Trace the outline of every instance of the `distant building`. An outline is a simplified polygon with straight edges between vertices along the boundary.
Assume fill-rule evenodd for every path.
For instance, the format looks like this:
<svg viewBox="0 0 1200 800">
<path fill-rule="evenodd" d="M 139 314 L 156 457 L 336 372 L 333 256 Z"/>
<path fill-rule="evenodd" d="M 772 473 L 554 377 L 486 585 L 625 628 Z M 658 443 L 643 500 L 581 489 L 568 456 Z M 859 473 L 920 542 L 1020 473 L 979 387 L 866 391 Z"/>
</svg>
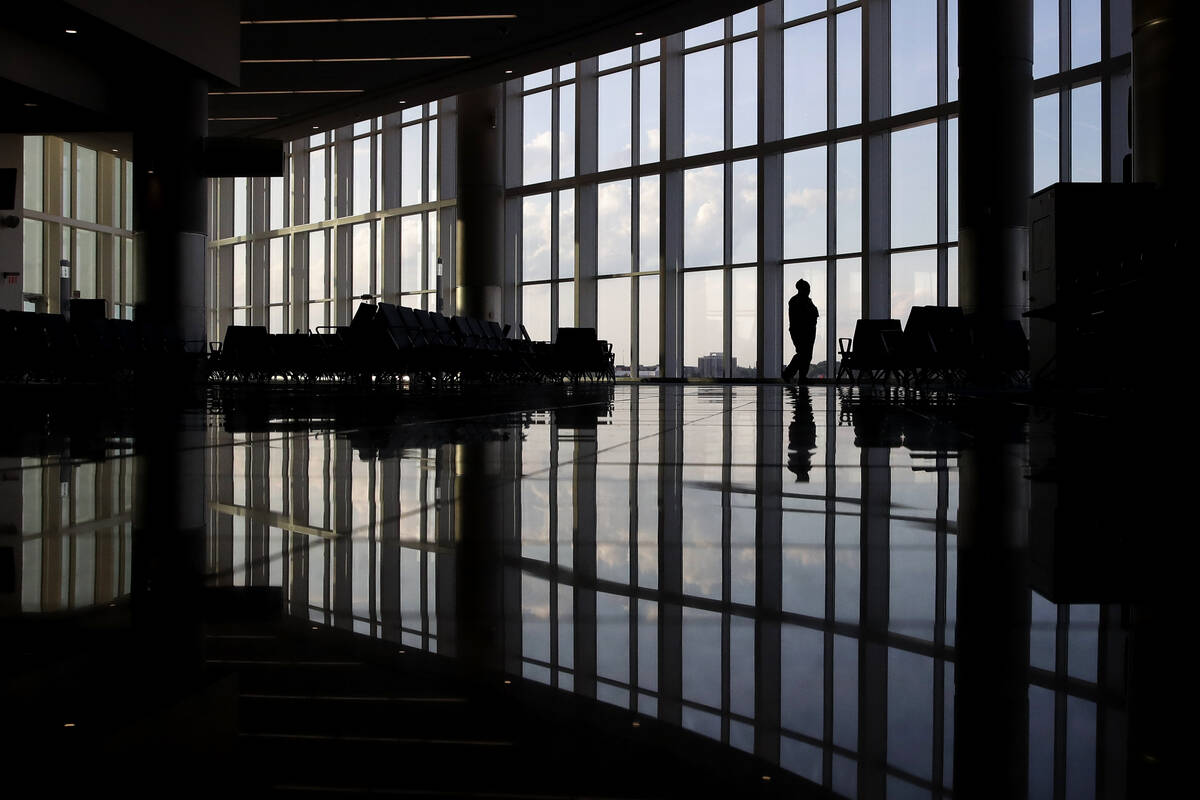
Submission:
<svg viewBox="0 0 1200 800">
<path fill-rule="evenodd" d="M 696 377 L 725 377 L 724 364 L 724 355 L 721 353 L 711 353 L 706 356 L 700 356 L 698 361 Z M 731 369 L 734 375 L 737 371 L 737 362 L 736 358 L 731 358 Z"/>
</svg>

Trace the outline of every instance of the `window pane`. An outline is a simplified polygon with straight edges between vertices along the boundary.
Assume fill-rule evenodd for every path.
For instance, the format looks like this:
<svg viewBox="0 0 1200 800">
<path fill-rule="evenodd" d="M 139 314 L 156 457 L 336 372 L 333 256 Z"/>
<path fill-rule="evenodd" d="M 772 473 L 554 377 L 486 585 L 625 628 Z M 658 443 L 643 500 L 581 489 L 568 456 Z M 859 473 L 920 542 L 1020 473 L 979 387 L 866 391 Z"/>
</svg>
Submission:
<svg viewBox="0 0 1200 800">
<path fill-rule="evenodd" d="M 937 232 L 937 147 L 936 124 L 926 124 L 921 126 L 894 132 L 891 137 L 891 247 L 902 247 L 936 242 Z"/>
<path fill-rule="evenodd" d="M 1057 93 L 1035 98 L 1033 110 L 1034 167 L 1033 188 L 1035 192 L 1059 181 L 1059 139 L 1058 132 L 1059 124 L 1058 95 Z"/>
<path fill-rule="evenodd" d="M 573 84 L 559 88 L 559 178 L 570 177 L 575 174 L 575 88 Z"/>
<path fill-rule="evenodd" d="M 1071 67 L 1074 68 L 1099 61 L 1101 56 L 1100 37 L 1101 0 L 1071 0 Z"/>
<path fill-rule="evenodd" d="M 44 186 L 43 175 L 44 143 L 43 136 L 24 136 L 23 141 L 23 200 L 24 208 L 39 211 L 43 210 L 43 190 Z"/>
<path fill-rule="evenodd" d="M 95 151 L 84 147 L 76 146 L 76 217 L 81 220 L 91 222 L 96 222 L 97 191 L 97 156 Z"/>
<path fill-rule="evenodd" d="M 327 219 L 326 190 L 326 153 L 324 149 L 309 152 L 309 195 L 308 199 L 309 217 L 309 222 L 323 221 Z M 235 219 L 235 236 L 237 228 L 237 223 Z M 235 216 L 237 206 L 235 200 Z"/>
<path fill-rule="evenodd" d="M 755 143 L 757 138 L 757 39 L 752 38 L 734 44 L 732 48 L 733 67 L 732 90 L 733 105 L 732 112 L 732 147 L 738 147 Z"/>
<path fill-rule="evenodd" d="M 717 47 L 686 55 L 684 61 L 684 156 L 721 150 L 724 146 L 724 48 Z"/>
<path fill-rule="evenodd" d="M 285 227 L 285 204 L 284 181 L 282 177 L 275 177 L 270 179 L 270 230 L 277 230 Z"/>
<path fill-rule="evenodd" d="M 862 248 L 862 202 L 861 181 L 862 167 L 861 140 L 856 139 L 838 143 L 836 155 L 837 163 L 836 209 L 837 219 L 837 253 L 861 252 Z"/>
<path fill-rule="evenodd" d="M 617 73 L 603 76 L 598 80 L 598 118 L 603 121 L 598 130 L 598 169 L 602 171 L 631 165 L 631 71 L 625 70 Z"/>
<path fill-rule="evenodd" d="M 951 102 L 958 100 L 958 82 L 959 78 L 958 55 L 958 0 L 947 0 L 947 100 Z"/>
<path fill-rule="evenodd" d="M 891 254 L 891 287 L 892 299 L 891 310 L 892 318 L 897 319 L 906 324 L 910 309 L 916 306 L 937 305 L 937 254 L 935 250 Z"/>
<path fill-rule="evenodd" d="M 536 284 L 522 287 L 522 321 L 530 337 L 536 341 L 550 341 L 550 284 Z"/>
<path fill-rule="evenodd" d="M 76 229 L 75 235 L 76 245 L 76 257 L 74 275 L 73 289 L 79 292 L 81 298 L 89 299 L 97 297 L 96 249 L 97 245 L 96 233 L 83 229 Z"/>
<path fill-rule="evenodd" d="M 631 291 L 631 278 L 609 278 L 597 281 L 598 337 L 609 342 L 612 347 L 617 377 L 629 376 L 632 356 L 631 315 L 632 302 Z"/>
<path fill-rule="evenodd" d="M 800 258 L 823 255 L 826 251 L 826 150 L 824 146 L 788 153 L 784 157 L 784 258 Z"/>
<path fill-rule="evenodd" d="M 639 277 L 639 352 L 638 357 L 639 377 L 651 377 L 658 376 L 659 348 L 659 312 L 660 304 L 658 275 Z"/>
<path fill-rule="evenodd" d="M 43 278 L 43 258 L 44 236 L 43 225 L 42 221 L 26 218 L 24 222 L 23 247 L 23 292 L 40 295 L 44 293 Z"/>
<path fill-rule="evenodd" d="M 438 220 L 437 211 L 426 213 L 426 225 L 424 232 L 427 240 L 426 255 L 426 280 L 425 289 L 437 291 L 438 287 L 438 251 L 437 247 L 438 229 Z M 430 298 L 434 304 L 436 308 L 436 298 Z"/>
<path fill-rule="evenodd" d="M 352 227 L 352 282 L 351 295 L 356 300 L 362 295 L 371 293 L 370 281 L 371 277 L 371 223 L 360 223 Z M 351 303 L 351 310 L 356 307 L 357 303 Z"/>
<path fill-rule="evenodd" d="M 548 181 L 551 177 L 551 91 L 543 91 L 525 97 L 523 103 L 523 183 L 528 184 Z"/>
<path fill-rule="evenodd" d="M 861 121 L 862 103 L 862 55 L 861 51 L 862 23 L 862 13 L 860 9 L 854 9 L 836 16 L 837 34 L 837 78 L 836 94 L 837 112 L 837 126 L 856 124 Z"/>
<path fill-rule="evenodd" d="M 958 246 L 948 248 L 947 285 L 947 305 L 952 306 L 959 306 Z"/>
<path fill-rule="evenodd" d="M 246 178 L 234 178 L 233 185 L 233 236 L 245 236 L 248 231 L 248 220 L 247 199 L 248 183 Z"/>
<path fill-rule="evenodd" d="M 565 281 L 558 284 L 558 301 L 559 317 L 558 321 L 559 327 L 574 327 L 575 323 L 574 287 L 574 283 L 569 281 Z"/>
<path fill-rule="evenodd" d="M 400 239 L 401 292 L 419 291 L 425 288 L 422 284 L 422 215 L 418 214 L 401 217 Z"/>
<path fill-rule="evenodd" d="M 796 19 L 811 15 L 819 12 L 825 10 L 826 6 L 825 0 L 785 0 L 784 5 L 784 21 Z"/>
<path fill-rule="evenodd" d="M 126 160 L 125 165 L 124 204 L 124 227 L 128 230 L 133 230 L 133 189 L 134 175 L 133 164 Z"/>
<path fill-rule="evenodd" d="M 285 299 L 285 270 L 284 245 L 286 240 L 283 236 L 269 240 L 269 295 L 271 303 L 282 303 Z"/>
<path fill-rule="evenodd" d="M 402 137 L 401 172 L 401 202 L 402 206 L 417 204 L 422 202 L 421 192 L 422 186 L 422 125 L 414 124 L 403 129 Z"/>
<path fill-rule="evenodd" d="M 724 19 L 719 19 L 712 22 L 686 30 L 684 34 L 684 48 L 690 48 L 716 41 L 724 36 Z"/>
<path fill-rule="evenodd" d="M 324 299 L 329 297 L 326 281 L 326 238 L 327 234 L 324 230 L 308 233 L 308 267 L 309 299 Z"/>
<path fill-rule="evenodd" d="M 723 220 L 723 168 L 719 165 L 684 171 L 684 267 L 723 264 L 724 229 Z"/>
<path fill-rule="evenodd" d="M 707 271 L 684 273 L 684 314 L 683 371 L 684 377 L 724 377 L 723 358 L 723 270 L 708 270 Z"/>
<path fill-rule="evenodd" d="M 784 136 L 789 137 L 827 129 L 826 40 L 826 23 L 823 19 L 784 30 Z"/>
<path fill-rule="evenodd" d="M 757 373 L 757 269 L 752 267 L 732 270 L 732 360 L 732 377 L 754 377 Z"/>
<path fill-rule="evenodd" d="M 1033 78 L 1041 77 L 1059 72 L 1059 0 L 1033 0 Z"/>
<path fill-rule="evenodd" d="M 1071 181 L 1076 182 L 1097 182 L 1101 180 L 1102 145 L 1101 140 L 1101 83 L 1094 83 L 1072 89 L 1071 97 Z"/>
<path fill-rule="evenodd" d="M 751 263 L 757 261 L 757 160 L 746 160 L 732 164 L 732 263 Z"/>
<path fill-rule="evenodd" d="M 631 181 L 618 181 L 598 185 L 597 236 L 597 273 L 601 275 L 627 272 L 631 271 L 631 238 L 632 234 L 631 211 Z"/>
<path fill-rule="evenodd" d="M 439 197 L 437 188 L 439 175 L 438 162 L 438 148 L 437 144 L 438 132 L 438 123 L 436 119 L 427 122 L 428 142 L 428 155 L 426 159 L 427 167 L 427 191 L 426 202 L 436 201 Z M 382 187 L 382 169 L 380 160 L 380 173 L 377 180 Z M 378 207 L 383 208 L 381 199 L 378 203 Z"/>
<path fill-rule="evenodd" d="M 549 84 L 552 80 L 552 70 L 548 69 L 547 70 L 524 76 L 522 88 L 526 90 L 536 89 Z"/>
<path fill-rule="evenodd" d="M 638 180 L 639 192 L 639 270 L 659 270 L 659 220 L 660 184 L 658 176 L 648 176 Z"/>
<path fill-rule="evenodd" d="M 233 285 L 233 306 L 245 306 L 249 304 L 249 295 L 246 277 L 246 256 L 247 248 L 245 244 L 236 244 L 233 248 L 232 279 Z"/>
<path fill-rule="evenodd" d="M 757 19 L 758 13 L 756 8 L 752 8 L 747 10 L 733 15 L 732 20 L 732 32 L 734 36 L 754 31 L 757 29 Z"/>
<path fill-rule="evenodd" d="M 643 66 L 639 70 L 639 123 L 640 127 L 639 160 L 643 164 L 658 161 L 660 156 L 660 127 L 659 122 L 660 76 L 658 63 Z"/>
<path fill-rule="evenodd" d="M 958 117 L 952 117 L 947 122 L 947 236 L 950 241 L 957 241 L 959 236 L 959 199 L 958 188 L 959 184 Z"/>
<path fill-rule="evenodd" d="M 544 280 L 550 278 L 551 218 L 550 194 L 523 197 L 522 208 L 522 281 Z"/>
<path fill-rule="evenodd" d="M 371 211 L 371 137 L 363 137 L 353 141 L 353 195 L 352 214 L 361 214 Z"/>
<path fill-rule="evenodd" d="M 632 58 L 632 48 L 625 48 L 623 49 L 600 55 L 598 58 L 598 68 L 600 71 L 624 65 L 629 64 Z"/>
<path fill-rule="evenodd" d="M 937 104 L 937 13 L 936 0 L 891 0 L 891 113 L 896 114 Z"/>
<path fill-rule="evenodd" d="M 73 217 L 72 202 L 72 179 L 73 175 L 71 165 L 71 145 L 67 142 L 62 142 L 61 177 L 61 214 L 65 217 Z"/>
<path fill-rule="evenodd" d="M 574 273 L 576 247 L 575 236 L 575 216 L 574 189 L 558 192 L 559 212 L 559 236 L 558 277 L 572 277 Z"/>
</svg>

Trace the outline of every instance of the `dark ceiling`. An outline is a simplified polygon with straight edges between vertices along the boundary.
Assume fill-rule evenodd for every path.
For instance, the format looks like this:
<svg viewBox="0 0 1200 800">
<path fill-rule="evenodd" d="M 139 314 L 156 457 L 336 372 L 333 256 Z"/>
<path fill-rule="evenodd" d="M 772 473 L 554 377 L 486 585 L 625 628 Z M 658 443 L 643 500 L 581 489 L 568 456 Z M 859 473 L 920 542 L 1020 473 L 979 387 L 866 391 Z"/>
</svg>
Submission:
<svg viewBox="0 0 1200 800">
<path fill-rule="evenodd" d="M 163 91 L 161 75 L 203 68 L 209 83 L 209 130 L 213 136 L 252 136 L 289 139 L 397 110 L 402 103 L 419 103 L 670 34 L 755 5 L 745 0 L 611 1 L 603 4 L 566 2 L 475 2 L 330 0 L 242 0 L 236 34 L 232 32 L 236 0 L 211 0 L 216 22 L 205 31 L 204 0 L 180 0 L 173 6 L 156 6 L 161 18 L 148 23 L 143 14 L 126 21 L 140 5 L 132 0 L 47 0 L 17 19 L 0 22 L 0 51 L 15 43 L 27 49 L 0 53 L 0 129 L 30 132 L 129 130 L 137 114 L 152 110 L 156 92 Z M 240 64 L 204 63 L 206 53 L 234 53 L 218 40 L 240 35 Z M 200 49 L 188 38 L 192 30 L 207 46 Z M 64 73 L 58 81 L 47 80 L 47 70 Z M 65 34 L 67 24 L 80 33 Z"/>
</svg>

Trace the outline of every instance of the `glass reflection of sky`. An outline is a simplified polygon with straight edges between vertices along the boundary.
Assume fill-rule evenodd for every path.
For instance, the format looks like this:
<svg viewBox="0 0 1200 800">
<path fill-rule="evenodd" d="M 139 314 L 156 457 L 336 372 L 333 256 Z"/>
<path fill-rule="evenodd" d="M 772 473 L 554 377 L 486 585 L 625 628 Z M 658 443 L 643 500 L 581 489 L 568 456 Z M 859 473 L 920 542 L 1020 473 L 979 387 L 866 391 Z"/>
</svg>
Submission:
<svg viewBox="0 0 1200 800">
<path fill-rule="evenodd" d="M 660 720 L 759 756 L 845 796 L 899 795 L 938 796 L 953 788 L 958 489 L 957 453 L 861 447 L 833 389 L 815 388 L 797 393 L 777 386 L 658 387 L 621 385 L 615 388 L 613 411 L 594 428 L 559 426 L 554 412 L 531 413 L 506 428 L 497 530 L 518 540 L 498 565 L 506 590 L 505 659 L 510 673 Z M 439 642 L 438 628 L 452 632 L 455 540 L 448 518 L 455 501 L 456 444 L 407 449 L 397 456 L 361 458 L 345 437 L 330 433 L 238 436 L 214 430 L 208 556 L 214 583 L 282 586 L 292 615 L 433 652 L 453 654 L 454 642 Z M 1029 673 L 1030 796 L 1054 797 L 1056 780 L 1070 797 L 1096 787 L 1100 606 L 1054 605 L 1030 590 Z M 882 578 L 864 582 L 868 517 L 872 531 L 886 530 Z M 883 604 L 882 622 L 870 617 Z"/>
</svg>

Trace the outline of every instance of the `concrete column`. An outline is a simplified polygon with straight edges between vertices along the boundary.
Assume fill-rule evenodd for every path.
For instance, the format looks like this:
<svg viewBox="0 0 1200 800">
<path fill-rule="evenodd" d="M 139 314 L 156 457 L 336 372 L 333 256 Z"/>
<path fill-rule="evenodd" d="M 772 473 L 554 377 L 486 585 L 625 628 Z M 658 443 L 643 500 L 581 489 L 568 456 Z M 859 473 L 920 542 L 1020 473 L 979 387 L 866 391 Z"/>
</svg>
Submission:
<svg viewBox="0 0 1200 800">
<path fill-rule="evenodd" d="M 782 278 L 783 220 L 783 153 L 770 153 L 758 158 L 757 192 L 758 220 L 758 280 L 757 285 L 759 314 L 758 361 L 760 378 L 779 379 L 783 365 L 782 334 L 784 326 L 780 297 L 786 296 Z M 760 94 L 758 109 L 759 140 L 764 143 L 783 139 L 783 85 L 775 76 L 782 74 L 783 38 L 779 26 L 782 21 L 782 3 L 768 3 L 758 7 L 760 38 L 758 66 L 758 83 Z"/>
<path fill-rule="evenodd" d="M 205 337 L 205 244 L 206 240 L 205 185 L 200 168 L 202 138 L 207 135 L 207 84 L 203 79 L 182 76 L 161 80 L 154 105 L 138 123 L 134 133 L 135 192 L 134 225 L 138 240 L 137 284 L 142 288 L 143 301 L 139 306 L 138 315 L 154 323 L 189 343 L 196 352 L 203 348 Z"/>
<path fill-rule="evenodd" d="M 1028 199 L 1032 189 L 1032 0 L 1013 0 L 1003 3 L 964 3 L 959 9 L 959 152 L 960 254 L 959 265 L 960 299 L 964 311 L 995 319 L 1018 319 L 1027 302 L 1026 272 L 1028 261 Z"/>
<path fill-rule="evenodd" d="M 1194 187 L 1195 169 L 1194 143 L 1190 142 L 1186 117 L 1189 104 L 1185 99 L 1194 90 L 1191 80 L 1194 70 L 1189 67 L 1185 49 L 1186 24 L 1184 7 L 1193 5 L 1179 0 L 1133 0 L 1132 66 L 1132 104 L 1131 117 L 1134 181 L 1156 184 L 1165 194 L 1164 210 L 1188 208 L 1191 204 L 1182 197 Z M 1171 201 L 1178 196 L 1183 205 Z"/>
<path fill-rule="evenodd" d="M 881 319 L 891 318 L 890 251 L 890 206 L 891 188 L 890 133 L 877 131 L 864 136 L 862 152 L 862 170 L 866 214 L 863 220 L 864 261 L 863 265 L 862 306 L 864 318 Z M 891 78 L 890 61 L 890 3 L 885 0 L 868 0 L 863 6 L 863 41 L 865 85 L 863 95 L 863 119 L 869 121 L 890 117 Z"/>
<path fill-rule="evenodd" d="M 660 354 L 661 376 L 668 378 L 681 378 L 683 373 L 682 355 L 683 347 L 683 277 L 682 272 L 684 227 L 683 212 L 683 171 L 679 168 L 670 168 L 664 172 L 660 181 L 660 203 L 661 223 L 660 254 L 661 273 L 660 286 Z M 683 157 L 683 110 L 680 102 L 684 89 L 683 66 L 683 34 L 676 34 L 663 38 L 660 65 L 662 83 L 660 99 L 661 147 L 664 162 Z"/>
<path fill-rule="evenodd" d="M 503 186 L 503 86 L 496 83 L 458 96 L 457 174 L 458 178 L 456 242 L 456 273 L 455 298 L 457 313 L 488 320 L 501 321 L 502 305 L 504 195 Z"/>
</svg>

